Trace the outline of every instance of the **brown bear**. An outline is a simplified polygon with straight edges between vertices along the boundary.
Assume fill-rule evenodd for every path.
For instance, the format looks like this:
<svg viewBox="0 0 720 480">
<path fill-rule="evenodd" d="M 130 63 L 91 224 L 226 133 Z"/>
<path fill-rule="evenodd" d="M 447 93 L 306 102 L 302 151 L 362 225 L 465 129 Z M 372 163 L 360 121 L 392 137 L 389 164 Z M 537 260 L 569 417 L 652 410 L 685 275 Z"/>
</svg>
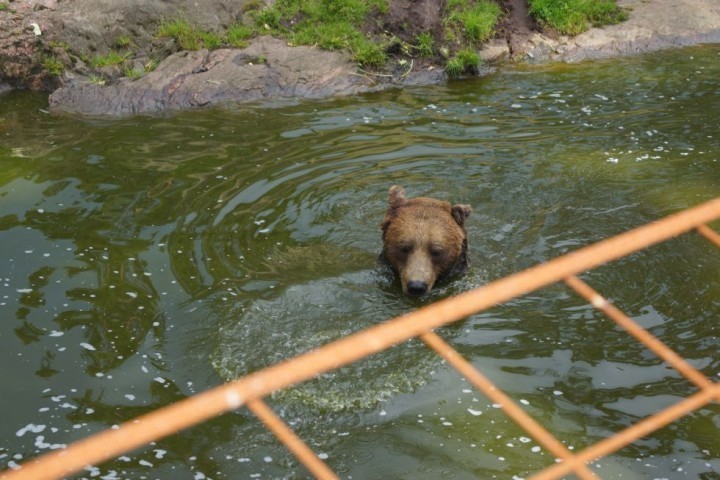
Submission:
<svg viewBox="0 0 720 480">
<path fill-rule="evenodd" d="M 425 197 L 407 199 L 403 187 L 395 185 L 389 189 L 389 207 L 381 225 L 383 245 L 381 257 L 399 275 L 404 293 L 412 295 L 420 296 L 430 291 L 437 280 L 452 273 L 464 271 L 467 267 L 467 234 L 465 228 L 465 221 L 472 211 L 470 206 L 460 204 L 452 206 L 449 202 Z"/>
</svg>

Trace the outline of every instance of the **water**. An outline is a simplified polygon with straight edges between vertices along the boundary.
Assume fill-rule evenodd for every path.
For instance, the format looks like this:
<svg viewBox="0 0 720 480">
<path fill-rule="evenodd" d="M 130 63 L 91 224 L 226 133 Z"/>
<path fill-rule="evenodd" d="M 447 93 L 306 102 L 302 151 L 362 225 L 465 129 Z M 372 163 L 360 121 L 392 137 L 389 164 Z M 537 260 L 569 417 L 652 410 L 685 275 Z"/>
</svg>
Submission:
<svg viewBox="0 0 720 480">
<path fill-rule="evenodd" d="M 517 68 L 478 80 L 318 102 L 288 102 L 270 107 L 242 106 L 129 119 L 87 119 L 44 114 L 45 97 L 15 92 L 0 98 L 0 342 L 4 363 L 0 373 L 0 462 L 13 465 L 149 411 L 446 296 L 477 286 L 717 196 L 720 191 L 720 47 L 702 47 L 608 62 Z M 274 396 L 268 402 L 344 478 L 525 478 L 554 460 L 498 409 L 415 340 Z M 695 388 L 563 287 L 555 285 L 440 330 L 444 337 L 571 448 L 578 450 L 696 392 Z M 710 378 L 719 379 L 720 254 L 704 240 L 690 234 L 601 268 L 583 277 Z M 241 409 L 81 473 L 86 478 L 307 478 L 307 474 L 250 413 Z M 390 274 L 376 264 L 388 187 L 403 184 L 409 196 L 428 195 L 474 206 L 468 222 L 471 268 L 464 278 L 442 284 L 425 300 L 406 299 Z M 720 409 L 712 404 L 598 462 L 596 470 L 607 478 L 716 478 L 720 473 Z"/>
</svg>

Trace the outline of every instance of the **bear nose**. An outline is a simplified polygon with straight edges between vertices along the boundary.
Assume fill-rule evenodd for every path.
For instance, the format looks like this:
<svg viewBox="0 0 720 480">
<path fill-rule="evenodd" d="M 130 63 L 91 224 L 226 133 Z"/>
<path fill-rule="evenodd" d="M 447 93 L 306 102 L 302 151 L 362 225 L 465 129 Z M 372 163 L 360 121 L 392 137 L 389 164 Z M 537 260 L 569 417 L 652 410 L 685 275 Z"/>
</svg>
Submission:
<svg viewBox="0 0 720 480">
<path fill-rule="evenodd" d="M 428 286 L 426 282 L 422 280 L 412 280 L 407 283 L 407 290 L 410 295 L 420 296 L 426 293 L 428 289 Z"/>
</svg>

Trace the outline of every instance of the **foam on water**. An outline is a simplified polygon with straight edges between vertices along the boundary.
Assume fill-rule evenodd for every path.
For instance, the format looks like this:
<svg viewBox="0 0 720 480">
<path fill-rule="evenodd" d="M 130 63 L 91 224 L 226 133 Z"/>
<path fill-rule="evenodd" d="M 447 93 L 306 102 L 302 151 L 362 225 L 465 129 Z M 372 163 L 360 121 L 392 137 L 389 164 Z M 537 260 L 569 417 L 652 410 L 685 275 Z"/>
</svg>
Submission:
<svg viewBox="0 0 720 480">
<path fill-rule="evenodd" d="M 382 276 L 376 271 L 362 271 L 336 277 L 330 277 L 288 287 L 271 298 L 254 301 L 242 308 L 242 312 L 233 323 L 225 323 L 218 333 L 218 342 L 212 363 L 223 378 L 230 380 L 319 347 L 388 318 L 399 312 L 390 300 L 384 303 L 374 293 Z M 302 411 L 307 408 L 335 411 L 350 409 L 367 409 L 398 393 L 410 392 L 428 381 L 430 371 L 437 362 L 424 346 L 412 341 L 343 368 L 274 395 L 286 409 Z"/>
</svg>

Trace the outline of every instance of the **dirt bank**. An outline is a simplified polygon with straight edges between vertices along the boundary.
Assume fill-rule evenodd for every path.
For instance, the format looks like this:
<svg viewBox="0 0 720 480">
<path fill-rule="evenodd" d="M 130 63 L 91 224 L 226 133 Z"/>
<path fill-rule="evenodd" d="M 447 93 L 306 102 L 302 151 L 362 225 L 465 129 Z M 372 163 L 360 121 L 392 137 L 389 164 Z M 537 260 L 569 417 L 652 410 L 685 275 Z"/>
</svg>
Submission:
<svg viewBox="0 0 720 480">
<path fill-rule="evenodd" d="M 192 18 L 195 25 L 209 30 L 226 29 L 246 16 L 247 1 L 207 0 L 201 3 L 191 0 L 14 0 L 0 0 L 6 7 L 0 10 L 0 92 L 14 87 L 52 91 L 49 100 L 51 110 L 86 114 L 119 115 L 189 108 L 278 97 L 320 97 L 349 94 L 420 83 L 444 82 L 443 66 L 425 60 L 400 58 L 382 74 L 360 71 L 347 53 L 323 51 L 317 48 L 288 46 L 284 41 L 267 37 L 254 38 L 245 49 L 179 51 L 173 39 L 158 37 L 157 32 L 162 20 L 179 17 Z M 481 57 L 494 66 L 507 62 L 573 61 L 631 54 L 699 43 L 720 43 L 720 3 L 716 0 L 621 0 L 619 4 L 629 9 L 629 20 L 618 25 L 592 29 L 573 38 L 539 32 L 536 24 L 528 15 L 525 0 L 502 0 L 506 14 L 496 36 L 481 51 Z M 384 26 L 400 37 L 440 28 L 437 3 L 429 0 L 391 0 Z M 126 72 L 118 65 L 97 66 L 90 63 L 120 49 L 123 53 Z M 149 72 L 128 77 L 127 72 Z"/>
</svg>

